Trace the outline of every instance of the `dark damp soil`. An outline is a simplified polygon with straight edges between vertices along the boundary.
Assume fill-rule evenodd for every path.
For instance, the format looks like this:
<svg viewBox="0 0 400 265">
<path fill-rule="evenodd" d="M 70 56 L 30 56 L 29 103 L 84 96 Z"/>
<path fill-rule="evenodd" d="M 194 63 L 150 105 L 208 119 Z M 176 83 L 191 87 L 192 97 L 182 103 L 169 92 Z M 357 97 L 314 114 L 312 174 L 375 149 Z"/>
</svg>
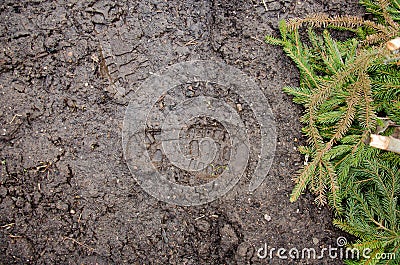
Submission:
<svg viewBox="0 0 400 265">
<path fill-rule="evenodd" d="M 74 0 L 46 1 L 39 0 L 23 1 L 2 0 L 0 4 L 0 205 L 0 264 L 342 264 L 337 258 L 282 260 L 277 257 L 261 259 L 256 252 L 266 244 L 270 248 L 314 248 L 318 251 L 330 245 L 336 246 L 336 238 L 344 234 L 332 226 L 332 217 L 328 208 L 318 209 L 313 202 L 313 196 L 306 194 L 293 204 L 287 199 L 293 187 L 291 179 L 304 161 L 295 148 L 303 142 L 299 120 L 302 111 L 281 90 L 281 86 L 298 84 L 298 71 L 281 50 L 263 43 L 263 35 L 277 33 L 278 20 L 318 12 L 326 12 L 332 15 L 347 14 L 362 15 L 363 11 L 355 1 L 330 0 L 268 1 L 240 1 L 235 0 L 189 1 L 146 0 L 142 1 L 78 1 Z M 273 164 L 266 180 L 253 194 L 248 193 L 242 181 L 224 197 L 209 204 L 193 207 L 180 207 L 160 202 L 143 191 L 133 178 L 124 160 L 121 143 L 122 124 L 129 97 L 144 79 L 170 65 L 196 59 L 217 60 L 240 69 L 256 81 L 263 90 L 272 108 L 278 129 L 277 147 Z M 192 128 L 198 128 L 202 124 L 194 122 Z"/>
</svg>

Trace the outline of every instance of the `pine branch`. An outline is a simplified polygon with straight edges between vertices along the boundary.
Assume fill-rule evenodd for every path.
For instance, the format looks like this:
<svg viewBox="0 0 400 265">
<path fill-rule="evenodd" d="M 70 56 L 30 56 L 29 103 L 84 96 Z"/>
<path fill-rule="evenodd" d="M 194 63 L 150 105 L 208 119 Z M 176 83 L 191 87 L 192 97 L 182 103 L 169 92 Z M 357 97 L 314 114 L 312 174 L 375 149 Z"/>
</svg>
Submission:
<svg viewBox="0 0 400 265">
<path fill-rule="evenodd" d="M 287 24 L 288 30 L 292 31 L 296 31 L 301 27 L 306 25 L 315 28 L 325 28 L 331 25 L 332 26 L 351 29 L 363 26 L 376 30 L 377 32 L 388 33 L 387 28 L 384 26 L 368 20 L 365 20 L 359 17 L 346 15 L 347 16 L 337 16 L 331 17 L 325 14 L 312 14 L 302 18 L 298 18 L 290 19 Z"/>
<path fill-rule="evenodd" d="M 293 202 L 297 200 L 305 189 L 310 181 L 315 172 L 317 165 L 316 159 L 303 168 L 298 176 L 294 178 L 296 185 L 292 192 L 290 197 L 290 201 Z"/>
<path fill-rule="evenodd" d="M 400 264 L 400 207 L 397 199 L 400 195 L 400 155 L 367 146 L 370 135 L 378 130 L 379 121 L 377 113 L 382 117 L 387 117 L 396 125 L 400 125 L 400 56 L 386 48 L 386 42 L 400 35 L 398 21 L 400 21 L 400 0 L 362 0 L 368 10 L 376 16 L 377 20 L 371 21 L 352 16 L 343 16 L 329 17 L 324 14 L 314 14 L 301 19 L 292 19 L 287 22 L 281 21 L 279 25 L 281 39 L 269 37 L 265 40 L 275 45 L 282 46 L 287 55 L 295 62 L 300 72 L 300 87 L 285 87 L 284 91 L 293 96 L 293 101 L 303 105 L 306 110 L 300 121 L 304 124 L 302 131 L 307 137 L 308 146 L 298 148 L 300 152 L 310 157 L 311 161 L 302 168 L 294 180 L 296 184 L 289 201 L 295 201 L 307 188 L 314 193 L 317 205 L 329 204 L 341 220 L 335 220 L 335 225 L 360 238 L 354 246 L 373 249 L 372 254 L 393 252 L 398 254 L 397 259 L 386 264 Z M 357 37 L 344 41 L 337 41 L 329 34 L 331 28 L 350 31 L 357 34 Z M 310 47 L 300 41 L 299 28 L 307 25 Z M 383 264 L 380 260 L 370 258 L 357 261 L 346 261 L 347 264 Z M 391 127 L 380 132 L 386 137 L 392 133 Z M 315 32 L 313 28 L 325 28 L 322 35 Z"/>
</svg>

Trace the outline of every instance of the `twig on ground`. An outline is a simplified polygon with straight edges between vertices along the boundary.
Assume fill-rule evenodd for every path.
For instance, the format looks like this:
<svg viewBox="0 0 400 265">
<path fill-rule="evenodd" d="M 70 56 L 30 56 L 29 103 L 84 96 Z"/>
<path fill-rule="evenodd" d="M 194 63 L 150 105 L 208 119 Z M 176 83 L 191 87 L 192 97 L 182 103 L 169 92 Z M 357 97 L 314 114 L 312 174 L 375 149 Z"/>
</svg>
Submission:
<svg viewBox="0 0 400 265">
<path fill-rule="evenodd" d="M 80 242 L 73 238 L 69 237 L 63 237 L 63 240 L 69 240 L 73 242 L 74 243 L 78 244 L 79 246 L 83 247 L 92 252 L 95 252 L 95 249 L 90 247 L 85 244 Z"/>
<path fill-rule="evenodd" d="M 269 11 L 267 6 L 265 0 L 262 0 L 262 2 L 267 13 Z"/>
</svg>

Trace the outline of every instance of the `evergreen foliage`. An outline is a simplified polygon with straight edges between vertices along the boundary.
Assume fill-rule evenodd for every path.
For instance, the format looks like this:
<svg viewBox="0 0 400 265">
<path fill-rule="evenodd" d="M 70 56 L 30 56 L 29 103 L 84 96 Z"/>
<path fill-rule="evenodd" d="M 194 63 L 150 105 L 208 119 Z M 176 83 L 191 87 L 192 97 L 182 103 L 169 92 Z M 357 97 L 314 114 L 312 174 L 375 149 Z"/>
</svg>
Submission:
<svg viewBox="0 0 400 265">
<path fill-rule="evenodd" d="M 400 192 L 400 155 L 393 153 L 379 150 L 369 147 L 368 142 L 370 133 L 380 133 L 388 136 L 392 131 L 391 127 L 378 130 L 386 120 L 390 120 L 393 124 L 400 125 L 400 55 L 391 52 L 385 47 L 386 42 L 400 35 L 400 0 L 361 0 L 360 3 L 377 18 L 373 21 L 351 16 L 340 16 L 332 17 L 322 14 L 316 14 L 303 18 L 280 22 L 279 26 L 281 38 L 266 36 L 266 43 L 279 45 L 298 67 L 300 74 L 300 82 L 298 87 L 285 87 L 284 91 L 293 96 L 293 101 L 306 107 L 301 121 L 304 125 L 303 132 L 307 137 L 307 145 L 299 148 L 300 152 L 310 157 L 311 161 L 301 169 L 295 179 L 296 185 L 291 195 L 291 201 L 297 200 L 307 187 L 315 194 L 317 204 L 322 205 L 329 203 L 337 215 L 336 225 L 359 238 L 355 246 L 361 249 L 368 248 L 373 250 L 370 258 L 362 258 L 357 261 L 348 261 L 349 264 L 400 264 L 400 210 L 398 199 Z M 342 41 L 332 37 L 338 30 L 346 30 L 355 37 Z M 381 260 L 375 258 L 375 253 L 395 253 L 397 259 Z"/>
</svg>

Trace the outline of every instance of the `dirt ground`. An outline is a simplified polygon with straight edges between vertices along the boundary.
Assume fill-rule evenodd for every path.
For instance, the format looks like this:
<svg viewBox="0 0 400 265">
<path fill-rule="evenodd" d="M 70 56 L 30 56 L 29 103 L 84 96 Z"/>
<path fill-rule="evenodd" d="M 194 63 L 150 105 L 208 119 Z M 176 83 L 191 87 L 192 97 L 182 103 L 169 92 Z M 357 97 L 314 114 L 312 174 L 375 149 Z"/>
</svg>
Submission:
<svg viewBox="0 0 400 265">
<path fill-rule="evenodd" d="M 3 0 L 0 4 L 0 207 L 0 264 L 342 264 L 339 259 L 314 259 L 284 260 L 258 257 L 257 250 L 265 245 L 277 248 L 321 248 L 336 244 L 336 237 L 345 235 L 331 225 L 332 217 L 328 209 L 318 209 L 313 203 L 313 195 L 304 195 L 296 203 L 290 203 L 288 197 L 293 186 L 291 179 L 304 161 L 294 148 L 303 142 L 299 117 L 302 110 L 280 91 L 283 85 L 297 85 L 299 72 L 279 48 L 266 45 L 262 41 L 265 34 L 277 34 L 278 20 L 318 12 L 326 12 L 332 15 L 343 14 L 363 15 L 355 0 L 300 0 L 260 1 L 215 0 L 211 1 L 176 1 L 156 0 L 134 1 L 44 1 L 40 0 L 22 1 Z M 201 206 L 182 207 L 160 202 L 146 193 L 135 181 L 124 160 L 121 141 L 123 119 L 130 96 L 143 80 L 172 64 L 197 59 L 215 60 L 236 67 L 255 80 L 263 90 L 272 108 L 278 129 L 277 147 L 273 164 L 265 182 L 252 194 L 246 191 L 246 181 L 242 181 L 223 198 Z"/>
</svg>

